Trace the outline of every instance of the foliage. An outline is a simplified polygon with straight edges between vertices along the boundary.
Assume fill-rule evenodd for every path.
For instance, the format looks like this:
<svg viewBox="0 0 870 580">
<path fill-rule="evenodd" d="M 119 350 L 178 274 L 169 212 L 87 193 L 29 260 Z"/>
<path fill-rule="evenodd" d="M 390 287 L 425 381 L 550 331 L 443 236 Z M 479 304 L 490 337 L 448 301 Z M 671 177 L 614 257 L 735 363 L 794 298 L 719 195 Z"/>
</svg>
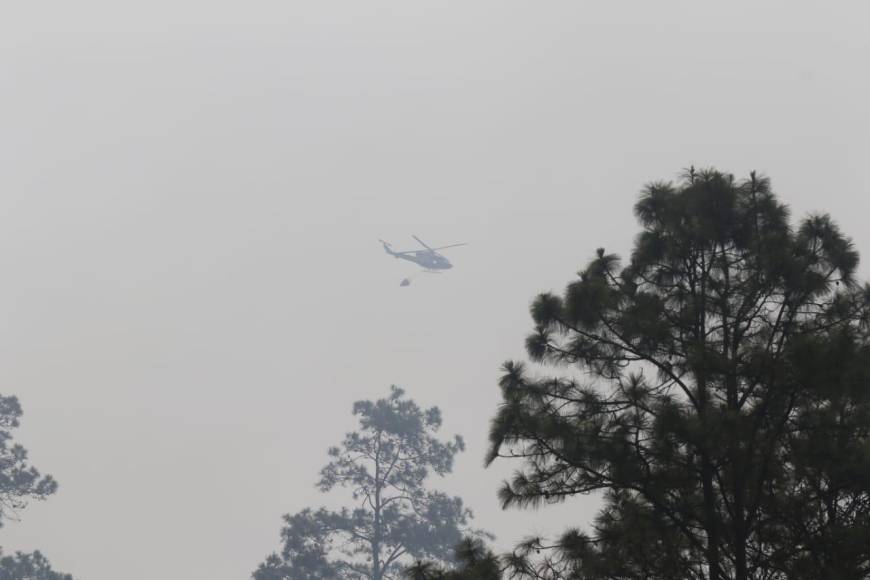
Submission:
<svg viewBox="0 0 870 580">
<path fill-rule="evenodd" d="M 405 570 L 403 575 L 406 580 L 500 580 L 502 576 L 502 562 L 491 550 L 487 548 L 480 538 L 469 537 L 463 539 L 455 549 L 455 562 L 451 567 L 440 566 L 431 562 L 419 562 Z"/>
<path fill-rule="evenodd" d="M 794 368 L 809 387 L 786 434 L 780 477 L 771 482 L 771 491 L 759 524 L 759 536 L 769 553 L 769 567 L 794 580 L 826 579 L 857 580 L 870 577 L 870 431 L 870 339 L 842 330 L 824 338 L 805 337 L 795 350 Z"/>
<path fill-rule="evenodd" d="M 43 500 L 57 491 L 57 484 L 51 476 L 44 476 L 34 467 L 28 463 L 28 453 L 26 449 L 12 440 L 12 430 L 19 427 L 22 410 L 17 397 L 0 395 L 0 526 L 9 518 L 25 507 L 29 499 Z"/>
<path fill-rule="evenodd" d="M 58 487 L 56 481 L 49 475 L 43 475 L 28 462 L 28 452 L 24 447 L 13 441 L 12 431 L 20 426 L 22 411 L 21 405 L 15 396 L 0 396 L 0 528 L 6 519 L 15 518 L 19 510 L 23 509 L 31 499 L 42 500 L 55 493 Z M 13 555 L 3 556 L 0 549 L 0 580 L 72 580 L 71 576 L 54 571 L 44 556 L 38 551 L 31 554 L 17 552 Z"/>
<path fill-rule="evenodd" d="M 73 580 L 71 575 L 57 572 L 52 569 L 48 561 L 38 550 L 32 554 L 16 553 L 11 556 L 0 556 L 0 580 Z"/>
<path fill-rule="evenodd" d="M 373 580 L 394 579 L 414 559 L 441 562 L 467 530 L 471 514 L 460 499 L 427 489 L 426 482 L 431 474 L 443 476 L 452 470 L 454 456 L 465 447 L 460 436 L 445 442 L 435 437 L 442 424 L 441 412 L 435 407 L 424 410 L 405 397 L 402 389 L 393 386 L 388 397 L 375 401 L 358 401 L 352 411 L 360 420 L 360 430 L 346 434 L 342 444 L 329 450 L 330 462 L 322 469 L 318 487 L 324 493 L 339 488 L 349 489 L 357 506 L 340 510 L 308 509 L 286 517 L 282 532 L 283 548 L 280 554 L 272 554 L 253 575 L 256 580 L 368 579 Z"/>
<path fill-rule="evenodd" d="M 709 579 L 866 577 L 868 561 L 868 419 L 867 328 L 870 290 L 855 283 L 858 252 L 827 215 L 810 216 L 791 229 L 788 209 L 776 200 L 768 180 L 753 173 L 744 182 L 715 170 L 688 170 L 680 183 L 654 183 L 646 188 L 634 209 L 642 228 L 627 266 L 602 249 L 561 296 L 542 293 L 531 306 L 535 329 L 526 344 L 531 361 L 565 371 L 554 376 L 534 376 L 524 363 L 506 362 L 501 383 L 503 402 L 491 426 L 490 462 L 499 457 L 518 458 L 524 466 L 500 491 L 504 506 L 536 506 L 603 489 L 607 504 L 588 535 L 572 530 L 551 546 L 536 538 L 518 547 L 508 561 L 513 574 L 524 577 L 610 579 Z"/>
</svg>

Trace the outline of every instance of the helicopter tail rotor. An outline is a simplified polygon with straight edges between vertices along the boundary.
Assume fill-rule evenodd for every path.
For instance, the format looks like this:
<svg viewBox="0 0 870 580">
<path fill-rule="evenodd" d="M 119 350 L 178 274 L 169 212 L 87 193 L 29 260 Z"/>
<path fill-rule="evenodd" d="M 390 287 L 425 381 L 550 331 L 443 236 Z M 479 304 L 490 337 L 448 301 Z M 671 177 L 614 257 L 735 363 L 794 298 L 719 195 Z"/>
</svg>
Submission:
<svg viewBox="0 0 870 580">
<path fill-rule="evenodd" d="M 392 249 L 392 248 L 391 244 L 381 239 L 378 240 L 383 244 L 384 249 L 387 253 L 391 255 L 395 255 L 395 253 Z"/>
</svg>

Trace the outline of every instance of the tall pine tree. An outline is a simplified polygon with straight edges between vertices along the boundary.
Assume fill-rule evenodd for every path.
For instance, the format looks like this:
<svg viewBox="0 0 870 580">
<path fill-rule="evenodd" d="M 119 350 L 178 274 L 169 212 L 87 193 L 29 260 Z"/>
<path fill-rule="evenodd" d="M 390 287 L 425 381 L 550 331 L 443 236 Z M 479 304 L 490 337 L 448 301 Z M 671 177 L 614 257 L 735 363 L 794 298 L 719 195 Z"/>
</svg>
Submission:
<svg viewBox="0 0 870 580">
<path fill-rule="evenodd" d="M 867 565 L 866 523 L 870 508 L 867 483 L 867 383 L 862 364 L 870 292 L 854 281 L 859 254 L 827 215 L 808 216 L 793 230 L 787 209 L 771 191 L 769 181 L 753 173 L 743 181 L 716 170 L 688 170 L 679 183 L 653 183 L 644 190 L 634 210 L 642 228 L 626 267 L 602 249 L 561 295 L 540 294 L 531 309 L 536 328 L 526 343 L 531 362 L 564 369 L 553 377 L 517 362 L 506 363 L 501 384 L 504 401 L 492 423 L 489 462 L 499 457 L 520 458 L 524 467 L 500 490 L 504 506 L 534 506 L 604 489 L 606 505 L 590 532 L 570 531 L 549 552 L 541 539 L 519 546 L 511 560 L 513 570 L 528 577 L 734 580 L 788 578 L 814 557 L 817 574 L 830 574 L 837 559 L 842 578 L 858 578 Z M 858 532 L 848 524 L 864 522 Z"/>
<path fill-rule="evenodd" d="M 322 470 L 318 486 L 325 493 L 342 487 L 350 492 L 355 506 L 338 510 L 309 509 L 284 517 L 281 554 L 273 554 L 253 573 L 256 580 L 396 580 L 414 560 L 429 560 L 440 563 L 448 562 L 454 546 L 467 534 L 481 535 L 468 527 L 472 515 L 460 499 L 428 488 L 427 481 L 432 474 L 443 476 L 452 470 L 454 456 L 465 447 L 459 435 L 444 442 L 436 436 L 443 422 L 438 407 L 422 409 L 398 387 L 393 387 L 388 397 L 373 401 L 358 401 L 352 410 L 359 419 L 359 430 L 347 434 L 341 445 L 329 449 L 331 460 Z"/>
</svg>

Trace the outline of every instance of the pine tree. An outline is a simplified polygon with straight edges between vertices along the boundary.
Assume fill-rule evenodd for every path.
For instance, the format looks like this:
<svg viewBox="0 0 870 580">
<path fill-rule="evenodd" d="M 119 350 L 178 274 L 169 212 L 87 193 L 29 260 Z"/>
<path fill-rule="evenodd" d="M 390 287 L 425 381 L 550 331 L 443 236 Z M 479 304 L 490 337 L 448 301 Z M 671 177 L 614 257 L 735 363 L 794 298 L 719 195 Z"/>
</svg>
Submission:
<svg viewBox="0 0 870 580">
<path fill-rule="evenodd" d="M 0 555 L 0 580 L 73 580 L 72 575 L 60 573 L 52 569 L 50 562 L 37 550 L 31 554 L 18 552 L 13 555 L 7 556 Z"/>
<path fill-rule="evenodd" d="M 677 184 L 660 182 L 647 186 L 634 209 L 642 228 L 627 266 L 603 248 L 561 295 L 541 294 L 530 308 L 536 329 L 526 343 L 531 362 L 564 370 L 552 375 L 530 372 L 527 363 L 507 362 L 501 382 L 503 403 L 491 426 L 490 462 L 501 456 L 520 459 L 524 466 L 500 492 L 504 506 L 534 506 L 604 489 L 607 502 L 590 535 L 570 531 L 547 557 L 532 561 L 543 541 L 533 539 L 513 555 L 512 569 L 527 576 L 578 578 L 747 580 L 751 578 L 786 578 L 798 566 L 783 554 L 802 544 L 802 553 L 830 559 L 857 542 L 843 524 L 811 522 L 828 500 L 850 511 L 849 521 L 867 521 L 869 506 L 866 481 L 839 467 L 844 461 L 863 477 L 868 445 L 866 407 L 831 414 L 830 406 L 869 389 L 857 369 L 846 384 L 837 387 L 833 361 L 806 356 L 841 336 L 848 336 L 856 351 L 865 347 L 861 332 L 866 327 L 870 290 L 855 283 L 858 252 L 827 215 L 810 216 L 792 229 L 788 210 L 771 191 L 769 180 L 753 173 L 743 182 L 717 170 L 688 170 Z M 846 551 L 853 574 L 867 564 L 865 550 Z M 811 494 L 808 486 L 836 482 L 834 498 Z M 845 423 L 849 434 L 842 446 L 830 434 Z M 812 360 L 818 368 L 814 376 L 804 367 Z M 801 521 L 787 523 L 785 513 Z"/>
<path fill-rule="evenodd" d="M 432 562 L 419 562 L 405 570 L 403 575 L 406 580 L 502 580 L 503 564 L 493 551 L 487 547 L 481 538 L 473 537 L 466 537 L 456 546 L 453 566 L 440 566 Z"/>
<path fill-rule="evenodd" d="M 31 499 L 43 500 L 56 492 L 58 483 L 50 476 L 44 476 L 28 462 L 28 453 L 26 449 L 13 441 L 12 431 L 19 427 L 22 409 L 17 397 L 0 395 L 0 527 L 5 520 L 25 507 Z"/>
<path fill-rule="evenodd" d="M 0 528 L 7 519 L 18 517 L 18 513 L 28 505 L 30 500 L 45 500 L 57 491 L 58 485 L 52 476 L 43 474 L 29 462 L 28 452 L 21 444 L 14 442 L 13 431 L 19 427 L 23 412 L 18 397 L 0 395 Z M 45 557 L 38 551 L 31 554 L 19 552 L 4 556 L 0 548 L 0 580 L 72 580 L 71 576 L 54 571 Z"/>
<path fill-rule="evenodd" d="M 256 580 L 322 580 L 360 579 L 379 580 L 396 579 L 411 562 L 419 559 L 445 563 L 453 547 L 467 533 L 478 533 L 468 528 L 471 514 L 460 499 L 426 488 L 430 473 L 442 476 L 451 471 L 455 455 L 464 449 L 464 441 L 458 436 L 445 442 L 436 437 L 442 422 L 440 411 L 435 407 L 424 410 L 405 397 L 402 389 L 393 386 L 388 397 L 375 401 L 358 401 L 352 410 L 360 419 L 360 430 L 347 434 L 342 444 L 329 450 L 331 461 L 323 468 L 318 486 L 323 493 L 346 487 L 351 492 L 357 506 L 340 510 L 308 509 L 285 517 L 282 552 L 269 557 L 253 575 Z"/>
</svg>

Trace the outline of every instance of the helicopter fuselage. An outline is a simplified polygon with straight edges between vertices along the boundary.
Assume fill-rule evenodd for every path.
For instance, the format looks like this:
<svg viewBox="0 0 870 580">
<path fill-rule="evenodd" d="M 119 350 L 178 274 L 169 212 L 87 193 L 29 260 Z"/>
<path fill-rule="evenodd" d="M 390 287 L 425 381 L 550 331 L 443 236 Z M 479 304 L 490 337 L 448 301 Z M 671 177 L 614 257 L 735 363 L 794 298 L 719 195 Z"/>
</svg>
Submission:
<svg viewBox="0 0 870 580">
<path fill-rule="evenodd" d="M 403 259 L 415 263 L 424 268 L 430 270 L 444 270 L 451 269 L 452 265 L 447 258 L 437 252 L 425 251 L 416 251 L 412 252 L 393 253 L 397 259 Z"/>
<path fill-rule="evenodd" d="M 394 251 L 389 243 L 380 240 L 383 245 L 385 251 L 396 258 L 412 262 L 420 266 L 430 272 L 437 272 L 451 269 L 453 267 L 449 260 L 437 251 L 444 249 L 465 245 L 465 243 L 448 245 L 439 247 L 431 247 L 415 236 L 411 236 L 425 248 L 420 250 L 400 251 Z"/>
</svg>

